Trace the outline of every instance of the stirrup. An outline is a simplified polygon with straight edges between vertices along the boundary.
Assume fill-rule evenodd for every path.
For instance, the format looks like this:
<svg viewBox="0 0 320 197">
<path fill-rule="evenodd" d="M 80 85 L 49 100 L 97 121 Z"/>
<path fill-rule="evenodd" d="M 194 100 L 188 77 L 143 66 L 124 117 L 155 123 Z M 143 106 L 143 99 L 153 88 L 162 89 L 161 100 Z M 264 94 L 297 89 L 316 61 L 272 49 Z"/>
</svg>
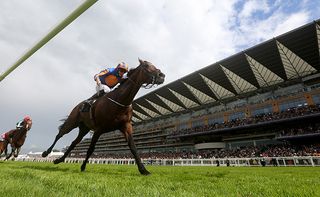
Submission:
<svg viewBox="0 0 320 197">
<path fill-rule="evenodd" d="M 89 111 L 91 107 L 90 101 L 86 100 L 85 100 L 80 110 L 82 112 L 89 112 Z"/>
</svg>

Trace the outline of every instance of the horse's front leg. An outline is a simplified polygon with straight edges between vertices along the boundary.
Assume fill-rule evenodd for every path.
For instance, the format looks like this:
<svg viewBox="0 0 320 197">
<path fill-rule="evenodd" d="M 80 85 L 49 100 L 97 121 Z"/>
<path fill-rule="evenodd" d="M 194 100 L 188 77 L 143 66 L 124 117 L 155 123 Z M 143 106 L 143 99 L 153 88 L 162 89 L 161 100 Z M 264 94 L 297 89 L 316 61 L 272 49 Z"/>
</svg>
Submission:
<svg viewBox="0 0 320 197">
<path fill-rule="evenodd" d="M 8 151 L 7 147 L 8 149 L 7 145 L 8 146 L 7 144 L 4 151 L 6 157 L 8 153 Z"/>
<path fill-rule="evenodd" d="M 139 172 L 143 175 L 149 175 L 150 173 L 144 166 L 138 153 L 133 139 L 132 132 L 132 125 L 130 123 L 126 123 L 124 128 L 121 129 L 121 130 L 124 134 L 128 143 L 128 145 L 135 159 L 136 163 L 138 167 Z"/>
<path fill-rule="evenodd" d="M 16 148 L 13 154 L 14 157 L 18 157 L 19 153 L 21 149 L 21 147 L 17 148 Z"/>
</svg>

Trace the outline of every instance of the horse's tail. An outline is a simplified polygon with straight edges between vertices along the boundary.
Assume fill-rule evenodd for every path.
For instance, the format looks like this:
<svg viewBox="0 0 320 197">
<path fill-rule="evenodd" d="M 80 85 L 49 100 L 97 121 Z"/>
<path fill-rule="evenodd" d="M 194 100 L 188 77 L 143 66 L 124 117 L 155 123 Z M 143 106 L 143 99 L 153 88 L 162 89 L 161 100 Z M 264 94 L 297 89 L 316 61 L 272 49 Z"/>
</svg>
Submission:
<svg viewBox="0 0 320 197">
<path fill-rule="evenodd" d="M 79 105 L 73 109 L 69 115 L 66 118 L 59 120 L 64 122 L 58 127 L 59 129 L 59 131 L 66 130 L 70 131 L 71 130 L 79 125 L 79 121 L 80 115 L 79 111 L 80 105 Z"/>
<path fill-rule="evenodd" d="M 57 128 L 60 130 L 64 128 L 66 124 L 68 117 L 67 115 L 67 117 L 60 120 L 58 121 L 63 121 L 63 123 Z"/>
</svg>

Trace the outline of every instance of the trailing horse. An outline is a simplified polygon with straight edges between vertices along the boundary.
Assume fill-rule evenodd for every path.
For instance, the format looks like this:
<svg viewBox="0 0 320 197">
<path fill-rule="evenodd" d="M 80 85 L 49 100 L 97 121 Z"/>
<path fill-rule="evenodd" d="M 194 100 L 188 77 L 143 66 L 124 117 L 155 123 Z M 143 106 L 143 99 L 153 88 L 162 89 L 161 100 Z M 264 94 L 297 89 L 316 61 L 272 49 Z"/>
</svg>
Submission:
<svg viewBox="0 0 320 197">
<path fill-rule="evenodd" d="M 8 134 L 12 136 L 12 140 L 10 144 L 7 140 L 5 140 L 0 142 L 0 155 L 4 152 L 5 152 L 6 158 L 7 161 L 12 155 L 12 153 L 14 157 L 17 157 L 25 141 L 28 129 L 26 128 L 20 128 L 18 129 L 14 129 L 9 131 Z M 11 146 L 11 152 L 8 156 L 7 153 L 7 147 L 9 143 Z"/>
<path fill-rule="evenodd" d="M 129 77 L 124 81 L 113 91 L 97 99 L 93 104 L 89 112 L 82 112 L 81 109 L 84 103 L 84 102 L 79 103 L 71 112 L 63 124 L 59 127 L 59 131 L 52 145 L 47 150 L 42 153 L 42 156 L 45 157 L 50 153 L 58 140 L 64 135 L 68 133 L 75 128 L 79 126 L 79 131 L 78 135 L 68 148 L 62 157 L 53 161 L 57 164 L 64 161 L 73 148 L 77 145 L 88 132 L 92 130 L 93 134 L 89 148 L 88 148 L 86 157 L 81 166 L 81 171 L 85 171 L 86 163 L 93 152 L 96 144 L 101 134 L 116 130 L 120 130 L 123 134 L 134 157 L 140 173 L 144 175 L 150 174 L 145 168 L 141 161 L 140 156 L 139 156 L 132 136 L 133 130 L 131 122 L 132 114 L 132 102 L 135 96 L 141 87 L 151 86 L 155 84 L 162 84 L 164 81 L 165 75 L 151 63 L 146 61 L 139 60 L 140 64 L 137 68 L 130 70 L 127 75 Z"/>
</svg>

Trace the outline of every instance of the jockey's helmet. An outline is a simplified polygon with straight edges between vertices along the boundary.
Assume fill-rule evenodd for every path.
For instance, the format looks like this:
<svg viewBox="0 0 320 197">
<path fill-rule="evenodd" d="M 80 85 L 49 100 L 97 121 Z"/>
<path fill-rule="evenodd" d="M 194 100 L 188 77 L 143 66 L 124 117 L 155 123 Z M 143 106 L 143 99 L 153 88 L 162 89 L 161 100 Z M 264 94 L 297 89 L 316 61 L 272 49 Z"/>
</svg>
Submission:
<svg viewBox="0 0 320 197">
<path fill-rule="evenodd" d="M 28 116 L 27 114 L 24 118 L 25 123 L 26 122 L 32 119 L 31 118 L 29 115 Z"/>
<path fill-rule="evenodd" d="M 122 62 L 118 64 L 116 68 L 118 70 L 122 69 L 123 70 L 126 72 L 128 72 L 128 64 L 124 63 L 126 62 Z"/>
</svg>

